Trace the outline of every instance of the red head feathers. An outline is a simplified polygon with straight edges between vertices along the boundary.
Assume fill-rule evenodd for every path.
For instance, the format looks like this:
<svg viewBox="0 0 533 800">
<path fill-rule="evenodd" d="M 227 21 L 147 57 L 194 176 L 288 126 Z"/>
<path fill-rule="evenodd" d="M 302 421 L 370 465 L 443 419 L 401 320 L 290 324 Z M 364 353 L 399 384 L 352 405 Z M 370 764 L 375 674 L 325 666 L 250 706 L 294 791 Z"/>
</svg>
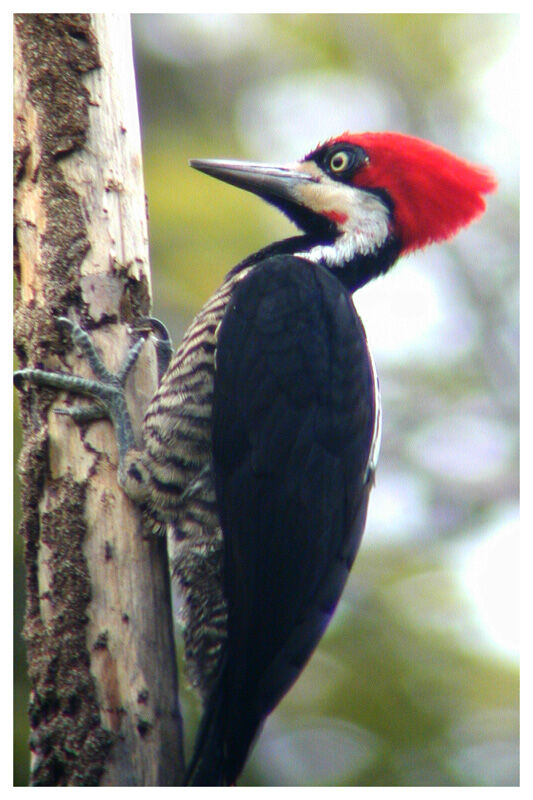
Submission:
<svg viewBox="0 0 533 800">
<path fill-rule="evenodd" d="M 385 133 L 344 134 L 331 140 L 326 144 L 331 145 L 338 141 L 349 142 L 363 148 L 369 156 L 368 163 L 359 169 L 353 177 L 353 185 L 363 188 L 381 188 L 387 191 L 394 204 L 395 234 L 401 244 L 401 251 L 405 253 L 431 243 L 447 239 L 482 213 L 485 208 L 484 194 L 494 191 L 497 185 L 495 179 L 488 170 L 471 164 L 440 147 L 418 138 L 396 133 Z"/>
</svg>

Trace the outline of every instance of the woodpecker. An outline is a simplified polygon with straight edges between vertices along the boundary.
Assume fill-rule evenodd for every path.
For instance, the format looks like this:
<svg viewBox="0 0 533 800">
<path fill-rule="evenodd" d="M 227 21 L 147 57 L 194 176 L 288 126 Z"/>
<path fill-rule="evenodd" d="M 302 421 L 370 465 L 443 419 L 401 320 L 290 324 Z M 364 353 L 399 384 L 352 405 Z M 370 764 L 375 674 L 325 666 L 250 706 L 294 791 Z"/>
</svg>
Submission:
<svg viewBox="0 0 533 800">
<path fill-rule="evenodd" d="M 119 445 L 121 486 L 143 509 L 146 523 L 153 531 L 167 533 L 172 576 L 179 589 L 188 675 L 204 702 L 204 710 L 186 780 L 189 785 L 230 785 L 236 782 L 266 718 L 296 680 L 328 625 L 351 569 L 363 533 L 379 448 L 380 416 L 378 382 L 363 327 L 354 306 L 352 293 L 390 268 L 400 256 L 451 237 L 485 210 L 484 196 L 497 186 L 492 174 L 424 140 L 397 133 L 345 133 L 323 143 L 297 163 L 279 166 L 237 161 L 192 159 L 194 169 L 256 194 L 285 213 L 302 234 L 269 245 L 235 266 L 195 318 L 164 374 L 144 418 L 142 442 L 134 443 L 122 389 L 140 346 L 130 355 L 118 381 L 110 381 L 86 333 L 65 319 L 78 346 L 86 353 L 98 379 L 93 381 L 34 370 L 21 370 L 17 379 L 94 396 L 100 412 L 71 412 L 78 420 L 106 413 L 113 421 Z"/>
</svg>

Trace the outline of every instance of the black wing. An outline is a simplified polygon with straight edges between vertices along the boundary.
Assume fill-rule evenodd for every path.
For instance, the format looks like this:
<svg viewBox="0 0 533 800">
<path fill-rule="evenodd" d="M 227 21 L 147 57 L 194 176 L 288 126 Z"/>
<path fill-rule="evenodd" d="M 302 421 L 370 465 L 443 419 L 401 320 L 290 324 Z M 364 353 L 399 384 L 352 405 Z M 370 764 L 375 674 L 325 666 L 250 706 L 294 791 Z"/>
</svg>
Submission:
<svg viewBox="0 0 533 800">
<path fill-rule="evenodd" d="M 217 346 L 213 414 L 213 453 L 216 495 L 225 543 L 225 587 L 228 604 L 228 640 L 216 704 L 226 780 L 235 780 L 243 765 L 249 746 L 262 721 L 293 683 L 323 633 L 343 589 L 363 531 L 370 488 L 366 472 L 374 424 L 375 406 L 373 379 L 364 331 L 346 290 L 327 270 L 297 257 L 279 255 L 256 265 L 236 288 L 221 324 Z"/>
</svg>

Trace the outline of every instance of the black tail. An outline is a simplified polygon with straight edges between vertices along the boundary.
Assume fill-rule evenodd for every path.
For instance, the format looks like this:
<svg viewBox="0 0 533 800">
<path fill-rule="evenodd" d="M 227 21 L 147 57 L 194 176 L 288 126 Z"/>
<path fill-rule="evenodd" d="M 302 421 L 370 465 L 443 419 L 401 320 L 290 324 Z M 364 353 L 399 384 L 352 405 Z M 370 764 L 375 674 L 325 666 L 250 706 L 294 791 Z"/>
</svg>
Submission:
<svg viewBox="0 0 533 800">
<path fill-rule="evenodd" d="M 250 703 L 244 701 L 239 691 L 235 692 L 228 691 L 226 670 L 223 666 L 209 697 L 198 731 L 193 754 L 186 773 L 184 784 L 188 786 L 229 786 L 235 784 L 243 768 L 252 744 L 261 726 L 262 720 L 257 714 L 250 713 Z"/>
<path fill-rule="evenodd" d="M 221 786 L 228 785 L 224 765 L 224 743 L 225 735 L 224 692 L 220 691 L 220 686 L 216 684 L 211 694 L 198 731 L 193 755 L 185 776 L 185 785 L 192 786 Z"/>
</svg>

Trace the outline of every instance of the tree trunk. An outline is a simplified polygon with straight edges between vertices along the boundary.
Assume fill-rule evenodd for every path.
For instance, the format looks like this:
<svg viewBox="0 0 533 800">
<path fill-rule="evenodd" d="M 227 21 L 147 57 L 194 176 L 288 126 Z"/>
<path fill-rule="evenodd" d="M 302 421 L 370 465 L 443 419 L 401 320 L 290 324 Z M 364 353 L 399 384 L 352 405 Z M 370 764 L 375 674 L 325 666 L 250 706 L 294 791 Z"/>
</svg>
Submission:
<svg viewBox="0 0 533 800">
<path fill-rule="evenodd" d="M 79 428 L 70 418 L 54 414 L 54 408 L 81 401 L 47 390 L 28 388 L 20 395 L 24 442 L 20 460 L 22 483 L 22 522 L 27 580 L 26 637 L 31 685 L 30 713 L 32 765 L 31 778 L 33 785 L 177 785 L 181 780 L 183 764 L 166 542 L 143 534 L 139 512 L 117 485 L 117 449 L 111 423 L 102 420 Z M 68 316 L 89 330 L 109 370 L 118 369 L 132 340 L 127 326 L 150 313 L 151 296 L 144 189 L 129 22 L 128 16 L 75 14 L 39 15 L 15 15 L 15 152 L 14 185 L 15 265 L 18 281 L 15 315 L 15 343 L 21 367 L 37 366 L 91 377 L 90 369 L 55 323 L 58 316 Z M 143 412 L 156 387 L 155 349 L 147 340 L 128 384 L 130 412 L 138 434 Z"/>
</svg>

